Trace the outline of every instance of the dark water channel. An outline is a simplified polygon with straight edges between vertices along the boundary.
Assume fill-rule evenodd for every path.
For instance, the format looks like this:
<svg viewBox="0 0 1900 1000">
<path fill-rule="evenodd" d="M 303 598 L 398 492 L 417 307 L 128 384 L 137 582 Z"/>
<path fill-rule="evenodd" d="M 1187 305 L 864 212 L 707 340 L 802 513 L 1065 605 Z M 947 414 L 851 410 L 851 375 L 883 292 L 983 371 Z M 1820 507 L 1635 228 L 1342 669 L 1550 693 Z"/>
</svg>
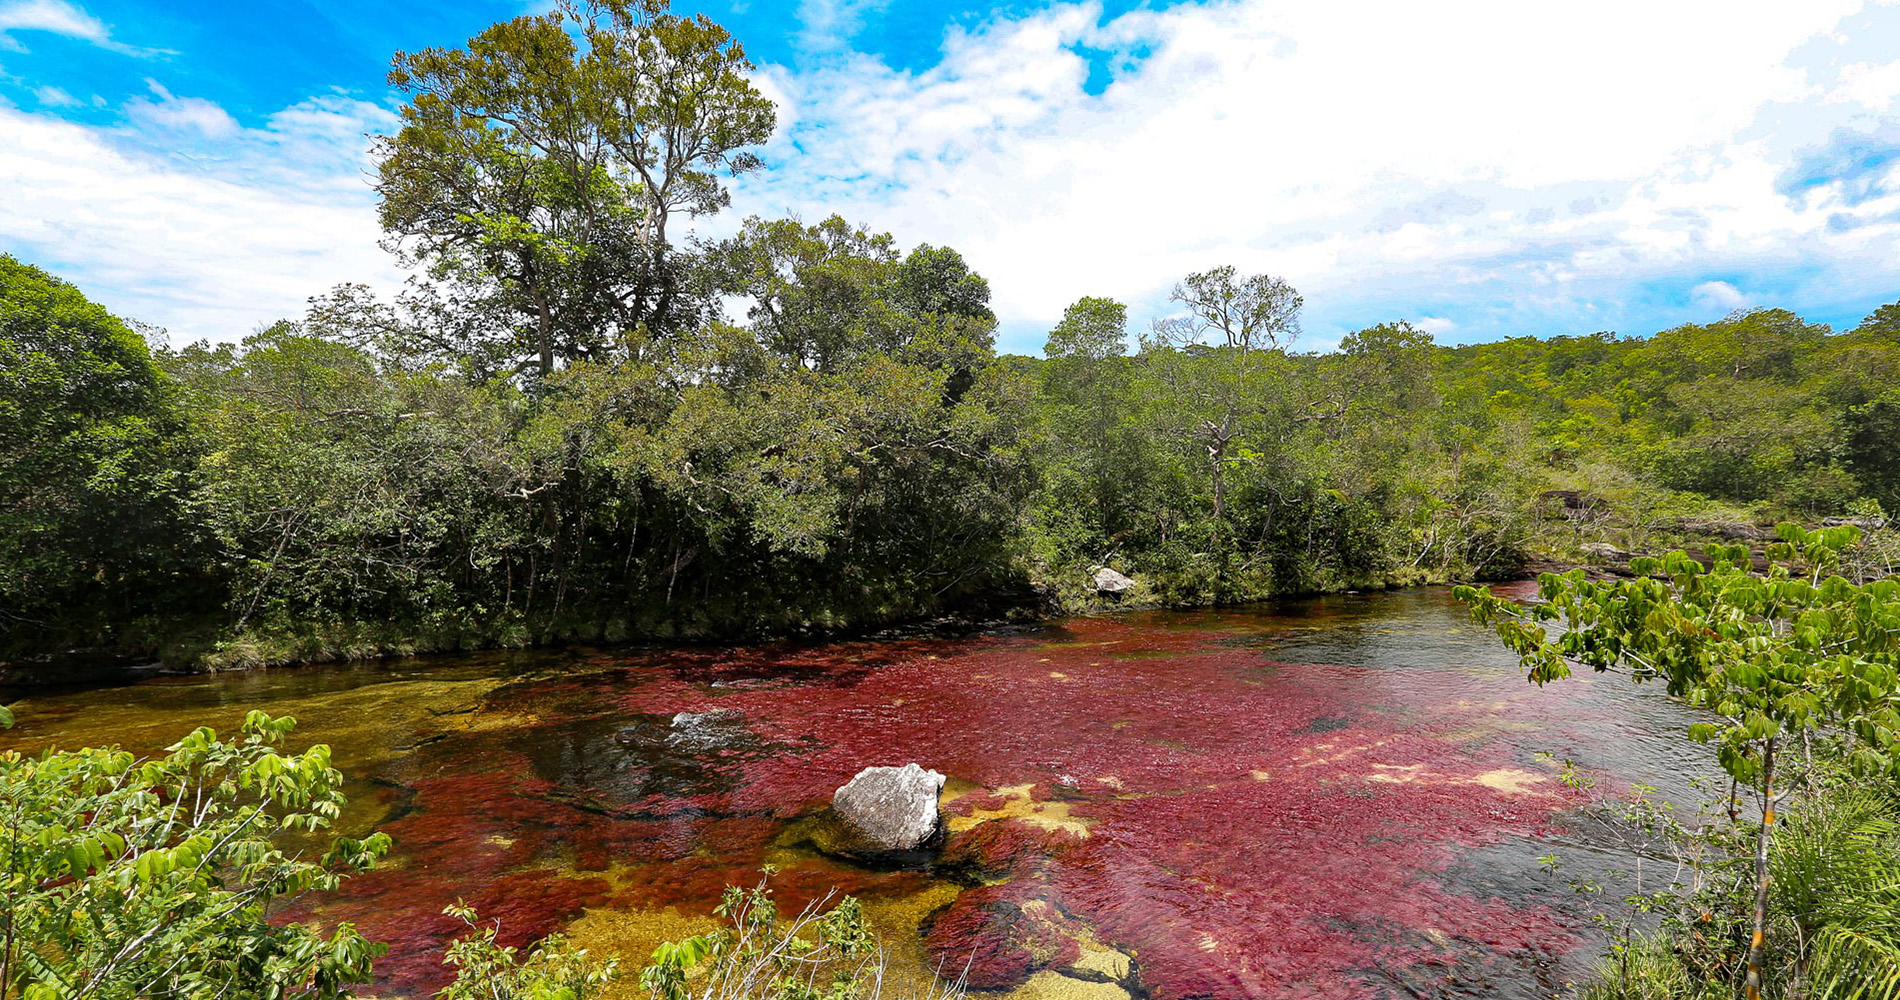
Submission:
<svg viewBox="0 0 1900 1000">
<path fill-rule="evenodd" d="M 969 967 L 972 984 L 1026 998 L 1354 997 L 1559 996 L 1598 948 L 1577 897 L 1536 860 L 1555 850 L 1580 871 L 1633 867 L 1618 840 L 1579 816 L 1640 780 L 1690 802 L 1685 778 L 1710 766 L 1683 738 L 1687 711 L 1618 677 L 1582 678 L 1539 690 L 1442 589 L 1295 601 L 1260 609 L 1134 614 L 968 638 L 657 651 L 574 651 L 446 657 L 150 681 L 101 689 L 30 693 L 0 745 L 27 749 L 109 743 L 155 751 L 202 722 L 228 729 L 251 707 L 300 718 L 299 737 L 329 743 L 353 781 L 347 831 L 387 830 L 398 845 L 390 863 L 301 917 L 350 920 L 393 947 L 381 965 L 384 994 L 421 996 L 440 983 L 439 947 L 456 929 L 441 907 L 462 897 L 520 941 L 559 929 L 636 967 L 657 941 L 698 931 L 726 883 L 751 883 L 768 863 L 788 908 L 835 890 L 857 895 L 889 942 L 896 983 L 917 985 L 934 966 Z M 862 766 L 912 762 L 945 772 L 949 841 L 936 865 L 878 872 L 822 855 L 809 842 L 812 815 Z M 1539 751 L 1570 759 L 1595 787 L 1569 787 Z"/>
</svg>

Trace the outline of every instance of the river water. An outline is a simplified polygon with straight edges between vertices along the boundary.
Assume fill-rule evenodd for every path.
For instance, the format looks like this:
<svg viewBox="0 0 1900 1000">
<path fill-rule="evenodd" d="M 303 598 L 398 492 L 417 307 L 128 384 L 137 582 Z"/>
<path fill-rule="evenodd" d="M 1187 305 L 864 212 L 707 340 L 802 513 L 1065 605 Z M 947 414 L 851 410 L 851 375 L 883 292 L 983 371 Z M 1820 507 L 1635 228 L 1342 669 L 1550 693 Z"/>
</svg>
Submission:
<svg viewBox="0 0 1900 1000">
<path fill-rule="evenodd" d="M 858 896 L 889 947 L 892 987 L 918 990 L 933 968 L 966 969 L 972 985 L 1025 999 L 1558 996 L 1598 950 L 1585 900 L 1537 860 L 1558 852 L 1569 874 L 1635 870 L 1631 846 L 1591 815 L 1642 781 L 1688 803 L 1687 776 L 1712 769 L 1683 736 L 1688 710 L 1619 676 L 1581 677 L 1539 690 L 1443 589 L 1309 599 L 1241 610 L 1126 614 L 967 637 L 748 647 L 487 654 L 152 680 L 116 687 L 27 693 L 0 748 L 112 744 L 154 752 L 201 723 L 228 730 L 250 708 L 299 718 L 298 739 L 331 744 L 352 785 L 343 831 L 386 830 L 397 844 L 386 866 L 290 913 L 292 919 L 347 920 L 391 945 L 376 992 L 421 997 L 444 982 L 439 949 L 458 929 L 440 910 L 459 897 L 500 923 L 510 944 L 559 930 L 636 968 L 657 942 L 702 930 L 724 885 L 754 883 L 769 864 L 783 909 L 837 892 Z M 936 863 L 876 871 L 818 852 L 811 831 L 831 792 L 864 766 L 913 762 L 944 772 L 948 842 Z M 1565 782 L 1548 754 L 1589 780 Z"/>
</svg>

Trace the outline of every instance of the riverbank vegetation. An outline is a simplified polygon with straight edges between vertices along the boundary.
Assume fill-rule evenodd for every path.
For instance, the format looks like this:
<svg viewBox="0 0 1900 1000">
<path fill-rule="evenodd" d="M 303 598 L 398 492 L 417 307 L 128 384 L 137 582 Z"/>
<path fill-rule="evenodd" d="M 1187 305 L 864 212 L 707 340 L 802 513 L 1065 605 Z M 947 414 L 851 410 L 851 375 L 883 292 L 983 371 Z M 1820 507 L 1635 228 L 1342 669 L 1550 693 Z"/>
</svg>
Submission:
<svg viewBox="0 0 1900 1000">
<path fill-rule="evenodd" d="M 1653 683 L 1707 713 L 1685 735 L 1712 746 L 1728 781 L 1727 808 L 1689 823 L 1639 797 L 1620 823 L 1645 841 L 1635 852 L 1663 869 L 1622 888 L 1627 907 L 1652 916 L 1645 934 L 1625 923 L 1600 985 L 1585 995 L 1651 998 L 1757 997 L 1889 997 L 1900 995 L 1900 874 L 1893 851 L 1900 842 L 1900 755 L 1900 580 L 1853 581 L 1843 558 L 1861 539 L 1852 525 L 1809 531 L 1788 522 L 1758 570 L 1747 546 L 1713 546 L 1706 564 L 1681 551 L 1632 561 L 1633 579 L 1593 582 L 1580 571 L 1542 576 L 1535 604 L 1502 600 L 1481 588 L 1459 587 L 1456 594 L 1520 656 L 1531 680 L 1540 685 L 1570 677 L 1573 665 Z"/>
<path fill-rule="evenodd" d="M 717 25 L 642 3 L 608 0 L 498 24 L 461 47 L 397 54 L 389 81 L 405 99 L 399 131 L 377 142 L 377 187 L 388 244 L 415 272 L 393 299 L 350 285 L 314 298 L 309 311 L 228 343 L 163 346 L 29 263 L 0 258 L 0 658 L 22 661 L 73 648 L 210 668 L 489 645 L 754 636 L 1094 607 L 1098 565 L 1135 578 L 1122 603 L 1196 606 L 1299 592 L 1508 575 L 1535 561 L 1601 561 L 1681 542 L 1756 537 L 1773 520 L 1851 516 L 1872 528 L 1900 499 L 1900 303 L 1841 333 L 1774 309 L 1635 338 L 1604 334 L 1445 347 L 1398 319 L 1347 335 L 1334 352 L 1300 351 L 1301 295 L 1283 280 L 1219 265 L 1182 277 L 1166 314 L 1133 323 L 1122 301 L 1083 295 L 1051 330 L 1043 358 L 997 354 L 989 283 L 953 248 L 904 244 L 845 220 L 743 219 L 724 240 L 683 235 L 685 224 L 724 210 L 731 179 L 755 169 L 776 112 L 748 79 L 744 50 Z"/>
<path fill-rule="evenodd" d="M 282 752 L 294 721 L 251 712 L 236 740 L 225 740 L 206 727 L 188 734 L 161 757 L 142 759 L 116 747 L 50 752 L 34 759 L 13 751 L 0 752 L 0 998 L 30 1000 L 150 997 L 264 996 L 318 1000 L 348 995 L 350 985 L 369 981 L 372 961 L 386 950 L 345 923 L 323 932 L 277 919 L 284 905 L 304 893 L 332 889 L 351 874 L 374 866 L 391 844 L 384 834 L 319 841 L 345 803 L 327 746 Z"/>
<path fill-rule="evenodd" d="M 952 250 L 896 246 L 835 219 L 816 225 L 753 222 L 719 252 L 757 294 L 745 323 L 713 318 L 659 336 L 644 326 L 547 373 L 498 374 L 472 353 L 416 356 L 441 321 L 345 290 L 237 344 L 155 348 L 70 286 L 17 261 L 0 261 L 1 528 L 6 654 L 17 659 L 77 645 L 158 656 L 175 665 L 227 666 L 478 645 L 758 635 L 1091 605 L 1091 570 L 1107 564 L 1137 579 L 1134 602 L 1189 605 L 1398 582 L 1505 576 L 1536 560 L 1587 562 L 1670 545 L 1758 539 L 1765 519 L 1851 517 L 1873 529 L 1900 491 L 1900 306 L 1838 335 L 1773 311 L 1636 339 L 1594 336 L 1442 348 L 1402 322 L 1355 332 L 1332 354 L 1290 351 L 1288 319 L 1268 340 L 1227 342 L 1219 309 L 1275 309 L 1226 269 L 1184 281 L 1182 326 L 1125 353 L 1125 308 L 1109 299 L 1081 299 L 1051 333 L 1047 359 L 995 355 L 982 282 Z M 1875 573 L 1895 565 L 1891 531 L 1875 531 L 1858 555 Z"/>
</svg>

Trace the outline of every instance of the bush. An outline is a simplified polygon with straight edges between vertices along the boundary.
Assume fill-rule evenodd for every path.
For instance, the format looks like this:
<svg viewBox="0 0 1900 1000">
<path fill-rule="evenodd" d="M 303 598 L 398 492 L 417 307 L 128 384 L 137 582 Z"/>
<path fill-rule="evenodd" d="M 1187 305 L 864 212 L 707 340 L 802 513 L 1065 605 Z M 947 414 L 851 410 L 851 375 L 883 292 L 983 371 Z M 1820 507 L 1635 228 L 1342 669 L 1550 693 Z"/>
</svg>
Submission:
<svg viewBox="0 0 1900 1000">
<path fill-rule="evenodd" d="M 280 832 L 312 835 L 330 826 L 346 801 L 327 746 L 317 745 L 298 755 L 279 752 L 296 721 L 250 712 L 233 742 L 202 727 L 172 746 L 164 757 L 142 761 L 116 747 L 49 752 L 32 759 L 11 750 L 0 754 L 0 998 L 29 1000 L 250 997 L 325 999 L 346 996 L 348 985 L 368 981 L 372 960 L 385 950 L 344 923 L 325 936 L 301 925 L 274 923 L 271 911 L 302 892 L 335 888 L 348 874 L 370 868 L 390 847 L 386 835 L 334 839 L 315 861 L 278 843 Z"/>
<path fill-rule="evenodd" d="M 443 961 L 457 969 L 455 981 L 437 994 L 437 1000 L 584 1000 L 618 977 L 618 961 L 595 962 L 584 949 L 574 948 L 562 934 L 548 935 L 521 958 L 517 949 L 497 945 L 498 926 L 483 926 L 475 912 L 459 901 L 443 911 L 467 924 L 472 932 L 450 943 Z"/>
<path fill-rule="evenodd" d="M 641 974 L 641 983 L 656 1000 L 878 1000 L 884 988 L 885 956 L 856 899 L 846 895 L 827 911 L 824 899 L 807 907 L 791 920 L 783 920 L 765 879 L 751 889 L 729 886 L 714 913 L 726 923 L 719 930 L 660 945 Z M 961 1000 L 966 990 L 960 978 L 916 1000 Z"/>
</svg>

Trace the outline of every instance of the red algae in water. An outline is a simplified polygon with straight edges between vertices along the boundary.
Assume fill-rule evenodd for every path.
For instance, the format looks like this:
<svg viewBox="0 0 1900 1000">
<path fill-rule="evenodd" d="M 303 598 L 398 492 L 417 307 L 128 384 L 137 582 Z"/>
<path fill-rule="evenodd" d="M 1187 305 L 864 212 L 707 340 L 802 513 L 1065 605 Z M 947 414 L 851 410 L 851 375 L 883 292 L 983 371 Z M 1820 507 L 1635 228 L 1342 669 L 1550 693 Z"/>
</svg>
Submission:
<svg viewBox="0 0 1900 1000">
<path fill-rule="evenodd" d="M 979 881 L 1028 876 L 1040 871 L 1050 859 L 1080 842 L 1081 838 L 1069 830 L 1039 828 L 1014 819 L 995 819 L 980 823 L 948 838 L 939 859 L 939 868 Z M 971 796 L 999 803 L 991 809 L 1002 808 L 1008 800 L 995 796 Z"/>
<path fill-rule="evenodd" d="M 925 941 L 938 968 L 961 970 L 967 984 L 974 989 L 1009 989 L 1023 984 L 1036 970 L 1072 964 L 1079 956 L 1078 928 L 1070 917 L 1041 897 L 1036 887 L 1014 882 L 966 890 L 944 911 L 928 919 Z"/>
<path fill-rule="evenodd" d="M 540 721 L 509 730 L 461 733 L 417 750 L 405 813 L 382 825 L 397 839 L 402 865 L 353 880 L 325 917 L 354 919 L 394 943 L 384 985 L 397 993 L 425 992 L 441 975 L 425 969 L 455 930 L 438 912 L 459 894 L 521 941 L 555 929 L 589 906 L 708 910 L 726 884 L 750 884 L 794 820 L 814 813 L 861 767 L 915 761 L 978 787 L 947 806 L 959 824 L 936 872 L 874 872 L 807 856 L 779 879 L 782 902 L 797 907 L 835 890 L 870 897 L 912 896 L 944 877 L 974 883 L 926 923 L 925 946 L 949 968 L 969 962 L 974 986 L 1000 989 L 1072 960 L 1082 935 L 1136 955 L 1142 984 L 1157 1000 L 1210 996 L 1347 998 L 1380 995 L 1380 983 L 1415 982 L 1474 956 L 1559 954 L 1574 943 L 1561 917 L 1540 907 L 1461 893 L 1444 876 L 1473 847 L 1548 832 L 1554 815 L 1587 799 L 1548 776 L 1492 724 L 1503 718 L 1557 725 L 1564 709 L 1510 676 L 1444 670 L 1277 664 L 1227 631 L 1147 628 L 1134 621 L 1071 622 L 1057 643 L 1038 636 L 678 653 L 652 665 L 507 686 L 489 707 L 536 706 Z"/>
</svg>

